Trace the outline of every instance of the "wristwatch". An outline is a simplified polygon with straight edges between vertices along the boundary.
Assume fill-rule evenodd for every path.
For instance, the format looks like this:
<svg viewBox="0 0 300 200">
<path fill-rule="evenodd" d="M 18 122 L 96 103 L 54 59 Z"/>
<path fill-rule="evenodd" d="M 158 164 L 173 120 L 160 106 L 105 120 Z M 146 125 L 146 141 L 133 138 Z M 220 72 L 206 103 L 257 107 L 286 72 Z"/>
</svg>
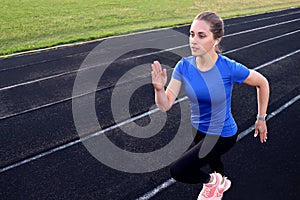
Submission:
<svg viewBox="0 0 300 200">
<path fill-rule="evenodd" d="M 267 114 L 264 116 L 259 116 L 257 114 L 257 118 L 256 116 L 257 120 L 266 121 Z"/>
</svg>

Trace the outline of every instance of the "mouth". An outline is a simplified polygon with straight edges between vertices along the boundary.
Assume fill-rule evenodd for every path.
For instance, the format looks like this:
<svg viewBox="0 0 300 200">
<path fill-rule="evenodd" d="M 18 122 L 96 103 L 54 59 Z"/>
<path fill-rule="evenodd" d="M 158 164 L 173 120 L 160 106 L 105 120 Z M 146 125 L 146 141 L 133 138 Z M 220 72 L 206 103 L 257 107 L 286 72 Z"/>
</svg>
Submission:
<svg viewBox="0 0 300 200">
<path fill-rule="evenodd" d="M 199 48 L 193 46 L 191 47 L 190 47 L 193 52 L 194 50 L 194 52 L 198 50 Z"/>
</svg>

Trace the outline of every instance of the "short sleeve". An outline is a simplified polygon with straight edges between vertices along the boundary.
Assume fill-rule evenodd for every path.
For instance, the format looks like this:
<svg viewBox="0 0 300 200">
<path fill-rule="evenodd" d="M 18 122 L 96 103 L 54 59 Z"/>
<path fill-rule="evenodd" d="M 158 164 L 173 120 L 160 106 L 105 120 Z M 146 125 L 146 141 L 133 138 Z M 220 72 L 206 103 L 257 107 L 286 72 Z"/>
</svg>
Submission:
<svg viewBox="0 0 300 200">
<path fill-rule="evenodd" d="M 182 82 L 182 74 L 183 60 L 181 59 L 176 65 L 173 72 L 172 77 L 173 78 L 181 82 Z"/>
<path fill-rule="evenodd" d="M 234 82 L 240 84 L 249 76 L 250 72 L 250 70 L 245 66 L 239 63 L 235 62 L 234 63 L 232 67 L 232 82 Z"/>
</svg>

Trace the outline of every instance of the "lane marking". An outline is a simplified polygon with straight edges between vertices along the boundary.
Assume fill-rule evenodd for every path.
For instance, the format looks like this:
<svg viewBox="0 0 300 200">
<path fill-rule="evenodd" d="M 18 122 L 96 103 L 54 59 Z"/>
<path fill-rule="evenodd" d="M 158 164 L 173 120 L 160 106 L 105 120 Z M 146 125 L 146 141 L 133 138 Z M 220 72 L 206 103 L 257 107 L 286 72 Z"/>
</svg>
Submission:
<svg viewBox="0 0 300 200">
<path fill-rule="evenodd" d="M 262 21 L 270 19 L 278 18 L 287 16 L 295 14 L 299 14 L 300 12 L 300 11 L 295 11 L 297 12 L 288 13 L 275 16 L 266 17 L 250 20 L 246 20 L 241 22 L 229 24 L 228 23 L 227 27 L 238 25 L 245 24 L 253 22 Z M 234 18 L 229 18 L 232 19 L 236 19 Z M 251 15 L 254 16 L 256 15 Z M 242 16 L 241 18 L 243 18 Z"/>
<path fill-rule="evenodd" d="M 266 63 L 257 67 L 256 67 L 252 70 L 258 70 L 268 65 L 278 61 L 286 58 L 295 54 L 299 53 L 300 51 L 300 49 L 299 49 L 295 51 L 285 55 L 274 60 Z"/>
<path fill-rule="evenodd" d="M 289 23 L 295 22 L 300 20 L 300 19 L 293 19 L 295 20 L 291 20 L 283 22 L 273 24 L 261 27 L 256 28 L 243 31 L 236 33 L 228 34 L 227 37 L 229 37 L 237 35 L 251 32 L 259 30 L 261 30 L 277 26 L 282 25 Z"/>
<path fill-rule="evenodd" d="M 300 32 L 300 29 L 299 29 L 295 31 L 293 31 L 285 34 L 279 35 L 281 36 L 276 36 L 268 39 L 262 40 L 258 42 L 253 43 L 249 45 L 246 45 L 242 47 L 231 50 L 224 52 L 224 54 L 227 54 L 235 52 L 243 49 L 250 48 L 250 47 L 258 45 L 264 43 L 274 40 L 287 36 Z"/>
<path fill-rule="evenodd" d="M 15 113 L 10 114 L 6 115 L 0 117 L 0 120 L 2 120 L 13 117 L 30 112 L 34 111 L 51 106 L 68 101 L 74 99 L 90 94 L 90 92 L 89 92 L 76 96 L 71 97 L 50 103 L 39 106 L 29 109 Z M 299 49 L 295 51 L 281 57 L 280 57 L 268 62 L 254 68 L 253 70 L 257 70 L 274 63 L 286 58 L 295 54 L 299 53 L 300 49 Z M 99 89 L 95 91 L 98 92 L 104 89 Z M 224 55 L 226 53 L 225 51 Z"/>
<path fill-rule="evenodd" d="M 25 164 L 38 159 L 67 148 L 74 145 L 104 133 L 109 131 L 126 124 L 131 123 L 138 119 L 140 119 L 145 116 L 152 114 L 159 111 L 158 107 L 155 109 L 151 110 L 140 115 L 137 115 L 136 117 L 125 120 L 125 121 L 107 128 L 89 135 L 86 135 L 88 136 L 76 140 L 65 144 L 55 148 L 49 150 L 34 156 L 15 163 L 6 167 L 0 169 L 0 173 L 7 171 Z M 187 100 L 189 98 L 186 96 L 175 101 L 174 104 Z M 280 58 L 282 59 L 276 59 L 270 62 L 268 62 L 268 65 L 279 61 L 285 58 L 288 58 L 285 56 Z M 267 65 L 263 64 L 265 66 L 263 67 L 268 66 Z"/>
<path fill-rule="evenodd" d="M 98 65 L 87 67 L 86 68 L 73 70 L 62 73 L 44 77 L 25 82 L 7 86 L 0 88 L 0 91 L 6 90 L 26 85 L 51 79 L 67 75 L 81 71 L 92 69 L 98 67 L 109 64 L 110 63 L 103 63 Z M 292 20 L 279 23 L 277 23 L 265 26 L 247 30 L 230 34 L 224 36 L 223 38 L 231 37 L 234 36 L 247 33 L 265 29 L 285 24 L 290 23 L 297 21 L 300 21 L 300 19 L 296 19 Z M 129 60 L 148 56 L 169 51 L 175 50 L 188 47 L 190 45 L 188 44 L 184 44 L 186 45 L 176 46 L 178 47 L 168 48 L 163 50 L 157 51 L 150 53 L 143 54 L 124 59 L 125 60 L 120 60 L 120 62 Z M 273 37 L 275 39 L 289 35 L 291 34 L 287 33 L 282 35 Z M 262 40 L 266 42 L 272 40 L 272 38 L 268 38 L 270 39 Z M 292 34 L 298 32 L 299 30 L 291 32 Z M 246 48 L 251 47 L 249 44 L 248 47 L 244 47 Z"/>
<path fill-rule="evenodd" d="M 144 195 L 136 199 L 137 200 L 147 200 L 151 198 L 157 194 L 161 191 L 169 187 L 175 183 L 177 181 L 172 178 L 169 179 L 163 183 L 159 185 L 155 188 Z"/>
<path fill-rule="evenodd" d="M 170 29 L 172 29 L 172 27 L 166 27 L 164 28 L 143 31 L 142 31 L 134 33 L 125 34 L 121 35 L 113 36 L 102 38 L 86 41 L 72 43 L 68 44 L 58 45 L 52 47 L 48 47 L 40 49 L 35 50 L 31 50 L 23 52 L 16 53 L 0 56 L 0 59 L 4 59 L 8 57 L 20 56 L 23 55 L 35 53 L 39 53 L 44 51 L 60 49 L 61 48 L 77 46 L 91 43 L 98 42 L 108 39 L 119 37 L 124 37 L 137 34 L 142 34 L 152 32 L 160 31 Z M 300 11 L 295 11 L 297 12 L 292 12 L 284 14 L 277 15 L 269 17 L 260 18 L 260 19 L 249 20 L 238 23 L 231 24 L 234 26 L 235 25 L 250 23 L 253 22 L 266 20 L 276 18 L 292 15 L 300 13 Z M 262 14 L 251 15 L 247 15 L 240 18 L 242 18 L 267 14 L 274 14 L 277 12 L 287 11 L 290 9 L 286 9 L 279 11 L 275 11 Z M 225 26 L 225 27 L 230 26 L 232 25 L 230 24 L 226 25 Z M 236 19 L 234 18 L 227 18 L 230 19 Z M 182 27 L 186 26 L 187 25 L 183 25 Z"/>
<path fill-rule="evenodd" d="M 152 190 L 146 193 L 142 196 L 136 199 L 137 200 L 147 200 L 153 197 L 159 193 L 160 192 L 169 187 L 175 183 L 177 181 L 172 178 L 171 178 L 166 181 Z M 275 111 L 268 115 L 267 121 L 274 117 L 296 102 L 300 99 L 300 94 L 297 95 L 297 96 L 287 102 L 279 108 L 275 110 Z M 237 141 L 241 140 L 243 138 L 253 131 L 254 131 L 255 127 L 253 124 L 252 126 L 242 132 L 238 135 Z"/>
<path fill-rule="evenodd" d="M 268 115 L 267 119 L 265 120 L 267 121 L 271 119 L 275 116 L 277 115 L 290 106 L 294 103 L 298 101 L 300 98 L 300 94 L 298 94 L 298 95 L 289 101 L 287 102 L 279 108 Z M 254 131 L 255 127 L 253 124 L 252 126 L 247 129 L 239 134 L 237 139 L 238 141 L 240 140 L 251 132 Z"/>
<path fill-rule="evenodd" d="M 151 110 L 142 114 L 132 118 L 120 123 L 107 128 L 92 134 L 86 136 L 76 140 L 60 146 L 49 150 L 32 157 L 21 161 L 6 167 L 0 169 L 0 173 L 4 172 L 9 170 L 20 166 L 51 154 L 65 149 L 74 145 L 82 142 L 97 136 L 105 133 L 106 132 L 110 131 L 126 124 L 131 123 L 136 120 L 154 113 L 159 111 L 159 109 L 157 108 L 152 110 Z M 188 97 L 184 97 L 180 99 L 175 101 L 174 104 L 176 104 L 181 102 L 188 99 L 186 98 Z"/>
</svg>

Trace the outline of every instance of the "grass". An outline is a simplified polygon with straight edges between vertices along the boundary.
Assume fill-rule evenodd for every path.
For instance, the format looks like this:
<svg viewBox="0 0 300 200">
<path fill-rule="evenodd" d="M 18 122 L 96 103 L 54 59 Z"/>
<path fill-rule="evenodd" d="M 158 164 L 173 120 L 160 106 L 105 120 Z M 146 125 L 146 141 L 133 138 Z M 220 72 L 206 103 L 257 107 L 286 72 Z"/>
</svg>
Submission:
<svg viewBox="0 0 300 200">
<path fill-rule="evenodd" d="M 30 50 L 78 41 L 88 40 L 153 28 L 173 26 L 190 23 L 196 14 L 205 10 L 211 10 L 216 12 L 224 18 L 253 14 L 282 9 L 300 6 L 299 0 L 258 0 L 150 0 L 152 1 L 144 0 L 2 0 L 0 11 L 0 55 L 5 55 L 17 52 Z"/>
</svg>

